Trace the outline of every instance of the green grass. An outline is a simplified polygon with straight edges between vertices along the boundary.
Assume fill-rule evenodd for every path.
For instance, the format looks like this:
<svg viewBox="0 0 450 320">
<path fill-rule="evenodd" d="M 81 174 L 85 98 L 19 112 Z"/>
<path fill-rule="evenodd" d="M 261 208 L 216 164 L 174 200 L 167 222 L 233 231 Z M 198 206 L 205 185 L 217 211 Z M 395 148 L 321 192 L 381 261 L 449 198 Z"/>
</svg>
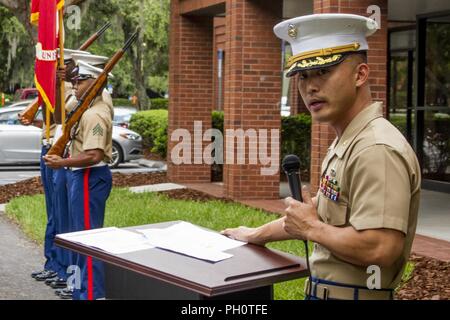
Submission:
<svg viewBox="0 0 450 320">
<path fill-rule="evenodd" d="M 218 231 L 223 229 L 242 225 L 254 227 L 276 219 L 276 215 L 268 214 L 260 210 L 249 208 L 236 203 L 227 203 L 220 201 L 199 202 L 170 199 L 163 195 L 152 193 L 142 193 L 138 194 L 132 193 L 125 189 L 118 189 L 114 188 L 107 203 L 105 223 L 105 227 L 112 226 L 122 227 L 148 224 L 167 221 L 180 220 L 188 221 L 198 225 Z M 26 196 L 13 199 L 7 206 L 6 214 L 20 225 L 26 234 L 32 239 L 43 244 L 46 220 L 44 195 L 35 196 Z M 304 278 L 292 281 L 275 284 L 274 291 L 275 299 L 303 299 Z M 269 247 L 300 256 L 304 256 L 304 250 L 303 243 L 299 241 L 284 241 L 269 244 Z"/>
<path fill-rule="evenodd" d="M 401 281 L 397 287 L 395 291 L 397 291 L 401 289 L 405 283 L 407 283 L 412 277 L 415 266 L 415 265 L 412 261 L 408 261 L 404 269 Z"/>
</svg>

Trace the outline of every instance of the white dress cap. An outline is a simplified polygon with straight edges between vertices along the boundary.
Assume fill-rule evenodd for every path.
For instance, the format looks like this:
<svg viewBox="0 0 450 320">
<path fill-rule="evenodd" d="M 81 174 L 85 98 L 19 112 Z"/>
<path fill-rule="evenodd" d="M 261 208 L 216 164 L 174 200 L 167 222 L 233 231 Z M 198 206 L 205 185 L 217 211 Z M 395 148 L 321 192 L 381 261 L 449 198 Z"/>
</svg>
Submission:
<svg viewBox="0 0 450 320">
<path fill-rule="evenodd" d="M 103 69 L 93 66 L 83 61 L 79 61 L 78 64 L 78 75 L 81 76 L 90 76 L 94 78 L 98 78 L 103 71 Z M 114 77 L 110 72 L 108 75 L 109 78 L 114 78 Z"/>
<path fill-rule="evenodd" d="M 322 68 L 337 64 L 343 61 L 346 54 L 362 51 L 367 51 L 369 48 L 366 38 L 376 32 L 378 28 L 377 22 L 367 17 L 351 14 L 314 14 L 294 18 L 281 22 L 274 27 L 274 32 L 276 36 L 290 43 L 293 55 L 289 60 L 287 65 L 288 71 L 287 76 L 291 76 L 299 71 L 317 68 Z"/>
<path fill-rule="evenodd" d="M 100 66 L 102 67 L 108 62 L 109 58 L 105 56 L 101 56 L 89 54 L 75 53 L 73 53 L 72 56 L 73 59 L 77 65 L 80 61 L 84 62 L 93 66 Z"/>
<path fill-rule="evenodd" d="M 86 51 L 77 50 L 67 49 L 65 47 L 64 52 L 64 59 L 65 61 L 73 59 L 73 54 L 79 54 L 90 55 L 90 53 Z M 58 56 L 59 54 L 59 48 L 58 50 Z"/>
</svg>

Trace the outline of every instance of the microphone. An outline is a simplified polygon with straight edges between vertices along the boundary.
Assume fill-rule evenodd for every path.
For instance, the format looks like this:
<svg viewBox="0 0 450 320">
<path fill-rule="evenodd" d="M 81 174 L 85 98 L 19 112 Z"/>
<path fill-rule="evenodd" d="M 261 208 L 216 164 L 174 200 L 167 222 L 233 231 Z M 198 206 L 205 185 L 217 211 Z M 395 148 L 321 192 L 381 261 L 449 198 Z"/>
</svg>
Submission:
<svg viewBox="0 0 450 320">
<path fill-rule="evenodd" d="M 290 190 L 293 198 L 298 201 L 303 202 L 301 191 L 301 184 L 299 176 L 300 166 L 300 162 L 299 158 L 295 155 L 288 155 L 284 157 L 282 163 L 282 167 L 286 174 L 288 181 Z"/>
<path fill-rule="evenodd" d="M 297 155 L 288 155 L 284 157 L 282 163 L 282 167 L 286 174 L 288 181 L 291 194 L 294 199 L 298 201 L 303 202 L 301 191 L 301 184 L 299 175 L 300 169 L 300 161 Z M 303 240 L 305 247 L 305 255 L 307 268 L 309 272 L 308 296 L 311 297 L 312 280 L 310 268 L 309 257 L 309 249 L 307 240 Z"/>
</svg>

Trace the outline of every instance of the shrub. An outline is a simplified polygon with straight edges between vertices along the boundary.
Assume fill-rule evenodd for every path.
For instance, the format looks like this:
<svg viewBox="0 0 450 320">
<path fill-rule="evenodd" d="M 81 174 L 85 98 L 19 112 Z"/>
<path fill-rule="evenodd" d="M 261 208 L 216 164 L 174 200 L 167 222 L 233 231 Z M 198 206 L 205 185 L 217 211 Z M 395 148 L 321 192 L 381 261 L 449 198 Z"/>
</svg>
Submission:
<svg viewBox="0 0 450 320">
<path fill-rule="evenodd" d="M 148 110 L 134 113 L 130 121 L 130 129 L 140 134 L 143 138 L 144 145 L 151 148 L 151 151 L 156 153 L 165 158 L 167 153 L 167 142 L 168 114 L 168 110 Z"/>
<path fill-rule="evenodd" d="M 130 100 L 125 98 L 114 98 L 113 100 L 113 104 L 115 107 L 118 106 L 134 106 Z"/>
<path fill-rule="evenodd" d="M 224 113 L 221 111 L 213 111 L 212 114 L 212 127 L 216 129 L 219 129 L 222 133 L 223 135 L 224 119 Z"/>
<path fill-rule="evenodd" d="M 152 110 L 163 109 L 167 110 L 168 108 L 168 99 L 162 98 L 155 98 L 150 100 L 151 102 L 151 108 Z"/>
<path fill-rule="evenodd" d="M 281 142 L 280 151 L 281 159 L 288 154 L 296 154 L 300 159 L 301 163 L 300 168 L 303 179 L 309 179 L 311 145 L 311 116 L 306 114 L 298 114 L 298 115 L 282 117 L 281 124 Z"/>
</svg>

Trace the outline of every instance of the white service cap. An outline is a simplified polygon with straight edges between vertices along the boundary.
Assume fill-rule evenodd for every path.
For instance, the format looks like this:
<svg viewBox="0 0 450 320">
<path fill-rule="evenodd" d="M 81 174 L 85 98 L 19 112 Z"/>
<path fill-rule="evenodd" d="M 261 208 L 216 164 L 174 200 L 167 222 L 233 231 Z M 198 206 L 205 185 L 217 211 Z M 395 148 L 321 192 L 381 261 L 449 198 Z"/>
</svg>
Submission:
<svg viewBox="0 0 450 320">
<path fill-rule="evenodd" d="M 292 76 L 298 71 L 311 69 L 328 67 L 342 62 L 347 54 L 368 50 L 368 44 L 366 38 L 376 32 L 378 28 L 377 22 L 367 17 L 351 14 L 314 14 L 294 18 L 281 22 L 274 27 L 274 32 L 276 36 L 290 43 L 293 55 L 288 61 L 286 68 L 288 69 L 287 76 Z"/>
<path fill-rule="evenodd" d="M 64 52 L 64 60 L 69 60 L 73 59 L 73 55 L 76 54 L 90 55 L 90 53 L 86 51 L 77 50 L 67 49 L 65 47 Z M 58 55 L 59 53 L 59 48 L 58 50 Z"/>
<path fill-rule="evenodd" d="M 98 78 L 103 71 L 103 69 L 93 66 L 83 61 L 78 61 L 78 77 L 82 78 L 87 77 Z M 114 77 L 110 72 L 108 75 L 109 79 Z"/>
<path fill-rule="evenodd" d="M 108 62 L 109 58 L 105 56 L 101 56 L 89 54 L 77 53 L 72 53 L 72 58 L 75 62 L 77 64 L 82 61 L 93 66 L 102 66 L 102 67 Z"/>
</svg>

